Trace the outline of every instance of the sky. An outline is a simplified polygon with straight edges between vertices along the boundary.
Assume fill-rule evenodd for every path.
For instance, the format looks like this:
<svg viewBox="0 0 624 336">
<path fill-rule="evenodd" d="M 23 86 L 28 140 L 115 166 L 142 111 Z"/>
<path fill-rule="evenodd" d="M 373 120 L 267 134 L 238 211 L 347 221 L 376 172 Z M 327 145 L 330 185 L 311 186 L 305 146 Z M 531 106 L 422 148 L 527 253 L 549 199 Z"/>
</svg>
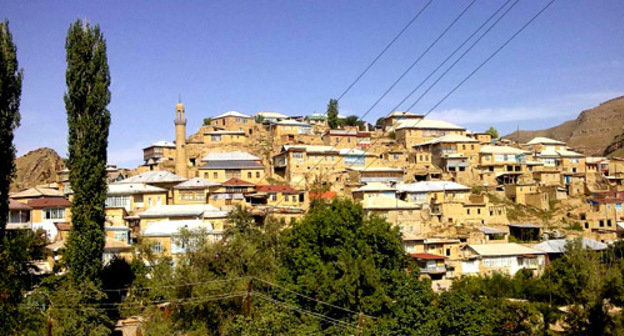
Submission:
<svg viewBox="0 0 624 336">
<path fill-rule="evenodd" d="M 51 147 L 64 157 L 67 152 L 67 129 L 63 95 L 65 91 L 65 35 L 71 22 L 81 19 L 100 26 L 105 37 L 112 81 L 110 110 L 112 118 L 109 140 L 109 163 L 131 168 L 142 163 L 142 148 L 157 140 L 174 140 L 174 108 L 179 96 L 186 107 L 187 136 L 197 131 L 203 119 L 231 110 L 252 114 L 261 111 L 275 111 L 290 115 L 302 115 L 325 111 L 329 98 L 337 98 L 425 4 L 425 0 L 401 1 L 291 1 L 26 1 L 0 0 L 0 17 L 8 19 L 18 51 L 18 61 L 24 72 L 21 108 L 22 121 L 15 138 L 18 156 L 40 147 Z M 573 119 L 583 110 L 624 93 L 624 0 L 558 0 L 430 114 L 427 118 L 446 120 L 480 132 L 494 125 L 502 135 L 519 129 L 542 129 Z M 384 92 L 426 49 L 471 1 L 467 0 L 434 0 L 384 55 L 339 102 L 340 114 L 362 116 Z M 364 119 L 372 123 L 388 113 L 502 4 L 505 0 L 477 0 L 445 35 Z M 520 0 L 494 28 L 412 108 L 411 112 L 426 113 L 546 4 L 547 0 Z M 437 73 L 398 110 L 406 109 L 437 77 Z"/>
</svg>

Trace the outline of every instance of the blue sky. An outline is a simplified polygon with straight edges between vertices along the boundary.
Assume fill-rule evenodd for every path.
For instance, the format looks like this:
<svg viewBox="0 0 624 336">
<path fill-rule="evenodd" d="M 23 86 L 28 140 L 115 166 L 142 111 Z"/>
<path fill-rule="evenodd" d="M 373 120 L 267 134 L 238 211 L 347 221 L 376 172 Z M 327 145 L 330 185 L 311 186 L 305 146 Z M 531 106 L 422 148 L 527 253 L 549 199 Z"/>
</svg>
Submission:
<svg viewBox="0 0 624 336">
<path fill-rule="evenodd" d="M 141 148 L 154 141 L 174 139 L 174 106 L 180 93 L 186 106 L 189 135 L 196 131 L 204 118 L 230 110 L 251 114 L 260 111 L 276 111 L 291 115 L 302 115 L 325 110 L 329 98 L 338 96 L 357 75 L 423 5 L 425 1 L 20 1 L 0 1 L 1 17 L 8 18 L 18 49 L 18 58 L 25 75 L 21 105 L 22 123 L 16 134 L 18 156 L 38 147 L 51 147 L 66 156 L 66 117 L 62 98 L 65 91 L 65 34 L 70 23 L 78 18 L 100 25 L 106 38 L 112 79 L 110 109 L 112 117 L 109 145 L 109 163 L 131 168 L 141 163 Z M 624 90 L 624 0 L 559 0 L 429 116 L 480 130 L 494 124 L 503 134 L 514 130 L 546 128 L 576 117 L 580 111 L 622 94 Z M 362 115 L 384 91 L 470 1 L 466 0 L 436 0 L 364 77 L 340 102 L 340 113 Z M 501 4 L 504 0 L 479 0 L 455 26 L 365 119 L 372 121 L 386 114 L 473 30 Z M 545 0 L 521 0 L 512 10 L 412 111 L 422 113 L 429 109 L 545 4 Z"/>
</svg>

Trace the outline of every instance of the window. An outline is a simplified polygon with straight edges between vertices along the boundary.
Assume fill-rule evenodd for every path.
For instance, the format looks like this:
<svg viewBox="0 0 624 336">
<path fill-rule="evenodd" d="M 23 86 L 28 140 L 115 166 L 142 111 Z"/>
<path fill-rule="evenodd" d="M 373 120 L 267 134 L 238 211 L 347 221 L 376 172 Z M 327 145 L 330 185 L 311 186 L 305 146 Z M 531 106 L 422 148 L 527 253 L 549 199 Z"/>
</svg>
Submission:
<svg viewBox="0 0 624 336">
<path fill-rule="evenodd" d="M 481 209 L 477 209 L 477 214 L 480 214 L 481 213 Z"/>
<path fill-rule="evenodd" d="M 65 219 L 65 209 L 63 208 L 52 208 L 48 209 L 41 210 L 43 211 L 44 219 L 48 220 L 52 220 Z"/>
<path fill-rule="evenodd" d="M 250 179 L 252 178 L 252 173 L 250 172 L 247 173 L 247 178 Z"/>
<path fill-rule="evenodd" d="M 126 242 L 127 244 L 128 240 L 128 233 L 124 231 L 120 232 L 114 232 L 114 239 L 118 241 Z"/>
<path fill-rule="evenodd" d="M 466 211 L 467 215 L 470 215 L 470 209 L 467 209 Z"/>
<path fill-rule="evenodd" d="M 260 172 L 256 172 L 256 178 L 259 179 L 260 177 Z"/>
<path fill-rule="evenodd" d="M 213 172 L 213 179 L 218 179 L 218 173 L 217 172 Z"/>
<path fill-rule="evenodd" d="M 155 253 L 161 253 L 163 252 L 163 248 L 161 242 L 157 241 L 152 246 L 152 252 Z"/>
<path fill-rule="evenodd" d="M 599 222 L 599 226 L 602 227 L 604 227 L 604 220 L 600 220 Z"/>
<path fill-rule="evenodd" d="M 105 202 L 105 206 L 108 207 L 129 207 L 130 205 L 130 197 L 128 196 L 108 196 Z"/>
<path fill-rule="evenodd" d="M 448 248 L 446 249 L 446 253 L 445 253 L 447 257 L 451 255 L 451 250 L 452 249 Z"/>
<path fill-rule="evenodd" d="M 220 142 L 222 138 L 221 137 L 220 135 L 211 135 L 211 142 Z"/>
</svg>

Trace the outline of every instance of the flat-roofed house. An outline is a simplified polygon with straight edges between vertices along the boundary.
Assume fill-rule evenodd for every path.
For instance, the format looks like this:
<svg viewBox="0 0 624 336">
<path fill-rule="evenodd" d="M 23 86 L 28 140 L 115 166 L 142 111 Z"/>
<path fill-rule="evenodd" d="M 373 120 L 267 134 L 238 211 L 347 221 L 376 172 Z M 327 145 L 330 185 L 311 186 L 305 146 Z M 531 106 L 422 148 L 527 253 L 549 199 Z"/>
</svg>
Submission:
<svg viewBox="0 0 624 336">
<path fill-rule="evenodd" d="M 160 170 L 158 171 L 150 171 L 139 174 L 114 183 L 112 184 L 135 184 L 133 183 L 145 184 L 165 189 L 167 190 L 167 198 L 165 204 L 173 204 L 173 194 L 172 187 L 186 180 L 186 178 L 184 178 L 165 170 Z"/>
<path fill-rule="evenodd" d="M 392 198 L 396 198 L 396 189 L 388 184 L 377 182 L 370 182 L 365 185 L 358 188 L 352 191 L 352 195 L 354 200 L 359 201 L 372 197 L 383 196 L 391 197 Z"/>
<path fill-rule="evenodd" d="M 47 237 L 49 241 L 55 241 L 58 237 L 57 236 L 62 230 L 58 225 L 63 225 L 68 226 L 71 221 L 71 203 L 64 198 L 58 197 L 41 197 L 28 201 L 28 206 L 32 208 L 31 213 L 32 230 L 42 229 L 46 231 Z"/>
<path fill-rule="evenodd" d="M 222 230 L 229 212 L 221 210 L 209 204 L 184 204 L 180 205 L 162 205 L 151 208 L 139 214 L 141 232 L 143 232 L 150 223 L 168 220 L 201 220 L 205 222 L 210 222 L 216 230 Z"/>
<path fill-rule="evenodd" d="M 201 232 L 207 235 L 208 241 L 213 243 L 220 240 L 223 233 L 223 229 L 215 229 L 211 222 L 198 219 L 181 219 L 179 220 L 166 220 L 150 222 L 142 231 L 142 236 L 145 241 L 151 245 L 151 249 L 155 256 L 174 256 L 188 252 L 190 247 L 188 242 L 180 238 L 183 230 L 196 234 Z"/>
<path fill-rule="evenodd" d="M 379 166 L 369 166 L 367 165 L 362 167 L 354 166 L 350 166 L 346 168 L 350 183 L 359 184 L 377 182 L 388 184 L 398 183 L 403 181 L 405 174 L 404 170 L 400 168 L 396 168 Z"/>
<path fill-rule="evenodd" d="M 277 112 L 263 111 L 261 111 L 254 114 L 254 119 L 257 118 L 262 119 L 263 123 L 269 123 L 278 122 L 278 121 L 290 119 L 291 118 L 287 115 Z"/>
<path fill-rule="evenodd" d="M 486 132 L 481 132 L 467 131 L 466 136 L 472 138 L 476 140 L 482 145 L 487 145 L 492 143 L 492 135 Z"/>
<path fill-rule="evenodd" d="M 341 159 L 339 150 L 332 146 L 316 145 L 284 145 L 279 154 L 273 155 L 273 165 L 275 174 L 282 177 L 294 185 L 300 184 L 308 178 L 312 178 L 312 176 L 324 175 L 343 170 L 344 164 Z"/>
<path fill-rule="evenodd" d="M 423 224 L 420 212 L 421 210 L 421 206 L 416 204 L 406 202 L 394 197 L 389 197 L 384 195 L 365 198 L 361 202 L 362 206 L 365 212 L 369 214 L 375 214 L 384 218 L 390 223 L 398 227 L 404 235 L 410 235 L 421 234 L 423 231 Z"/>
<path fill-rule="evenodd" d="M 392 131 L 396 126 L 402 122 L 406 121 L 417 120 L 422 120 L 425 116 L 414 113 L 406 111 L 393 111 L 386 116 L 383 120 L 383 130 L 386 132 Z"/>
<path fill-rule="evenodd" d="M 217 191 L 221 184 L 219 183 L 208 181 L 198 177 L 196 177 L 183 182 L 173 187 L 174 191 L 174 200 L 175 204 L 202 204 L 207 203 L 208 195 Z"/>
<path fill-rule="evenodd" d="M 249 137 L 245 131 L 229 130 L 213 130 L 203 132 L 203 143 L 206 145 L 224 145 L 244 144 L 249 141 Z"/>
<path fill-rule="evenodd" d="M 279 120 L 281 121 L 272 122 L 270 125 L 270 131 L 274 138 L 280 139 L 284 141 L 292 141 L 296 140 L 297 136 L 304 135 L 312 135 L 312 125 L 310 124 L 294 120 Z"/>
<path fill-rule="evenodd" d="M 216 128 L 221 129 L 232 131 L 243 131 L 249 135 L 253 134 L 253 129 L 255 125 L 254 119 L 250 116 L 236 111 L 228 111 L 221 114 L 211 118 L 211 126 Z"/>
<path fill-rule="evenodd" d="M 276 206 L 280 205 L 286 207 L 300 207 L 304 205 L 305 201 L 305 192 L 303 191 L 297 190 L 287 185 L 257 185 L 255 188 L 255 193 L 245 196 L 249 199 L 249 203 L 253 205 L 261 205 Z"/>
<path fill-rule="evenodd" d="M 199 173 L 200 177 L 207 181 L 221 183 L 233 178 L 244 179 L 254 183 L 259 183 L 265 179 L 265 168 L 261 163 L 261 159 L 249 153 L 243 152 L 232 152 L 218 153 L 214 152 L 208 154 L 200 160 L 204 163 L 199 168 Z"/>
<path fill-rule="evenodd" d="M 517 183 L 523 175 L 528 174 L 527 168 L 528 152 L 514 147 L 506 146 L 487 145 L 481 147 L 479 154 L 479 165 L 481 181 L 485 184 L 490 185 Z"/>
<path fill-rule="evenodd" d="M 153 143 L 143 149 L 144 165 L 150 167 L 150 170 L 152 170 L 160 163 L 164 161 L 174 161 L 176 154 L 176 146 L 173 142 L 161 140 Z"/>
<path fill-rule="evenodd" d="M 496 272 L 506 273 L 513 276 L 517 272 L 522 269 L 527 269 L 532 271 L 536 274 L 540 274 L 545 265 L 545 252 L 518 244 L 514 243 L 500 243 L 498 244 L 469 244 L 464 248 L 465 260 L 461 262 L 462 274 L 467 275 L 490 275 Z"/>
<path fill-rule="evenodd" d="M 246 200 L 246 195 L 255 193 L 257 186 L 253 183 L 234 177 L 222 183 L 221 184 L 218 189 L 210 194 L 208 202 L 212 205 L 222 208 L 227 207 L 231 207 L 237 205 L 244 205 Z"/>
<path fill-rule="evenodd" d="M 407 148 L 411 148 L 415 145 L 436 138 L 451 134 L 465 135 L 467 130 L 463 127 L 445 121 L 426 119 L 420 120 L 408 120 L 400 123 L 396 128 L 396 140 Z"/>
<path fill-rule="evenodd" d="M 333 146 L 339 149 L 348 148 L 356 148 L 365 149 L 370 147 L 371 141 L 371 136 L 370 132 L 365 132 L 354 130 L 339 130 L 335 129 L 333 130 L 327 130 L 321 137 L 324 144 L 329 146 Z"/>
<path fill-rule="evenodd" d="M 107 187 L 106 209 L 121 208 L 125 209 L 129 213 L 139 212 L 154 206 L 167 204 L 167 189 L 143 183 L 111 183 Z"/>
<path fill-rule="evenodd" d="M 472 166 L 478 163 L 480 148 L 480 144 L 477 140 L 458 134 L 450 134 L 420 143 L 413 146 L 416 154 L 426 154 L 430 153 L 432 158 L 431 162 L 442 169 L 446 172 L 455 173 L 465 172 Z"/>
</svg>

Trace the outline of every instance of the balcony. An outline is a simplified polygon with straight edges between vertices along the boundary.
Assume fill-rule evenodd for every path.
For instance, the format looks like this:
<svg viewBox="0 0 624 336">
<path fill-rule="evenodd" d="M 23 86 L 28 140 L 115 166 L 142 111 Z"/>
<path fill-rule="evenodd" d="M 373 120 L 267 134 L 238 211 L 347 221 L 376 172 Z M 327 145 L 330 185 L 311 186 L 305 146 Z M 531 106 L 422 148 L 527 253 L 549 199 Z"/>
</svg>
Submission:
<svg viewBox="0 0 624 336">
<path fill-rule="evenodd" d="M 420 272 L 424 274 L 442 274 L 446 273 L 446 266 L 428 266 L 426 267 L 420 268 Z"/>
</svg>

